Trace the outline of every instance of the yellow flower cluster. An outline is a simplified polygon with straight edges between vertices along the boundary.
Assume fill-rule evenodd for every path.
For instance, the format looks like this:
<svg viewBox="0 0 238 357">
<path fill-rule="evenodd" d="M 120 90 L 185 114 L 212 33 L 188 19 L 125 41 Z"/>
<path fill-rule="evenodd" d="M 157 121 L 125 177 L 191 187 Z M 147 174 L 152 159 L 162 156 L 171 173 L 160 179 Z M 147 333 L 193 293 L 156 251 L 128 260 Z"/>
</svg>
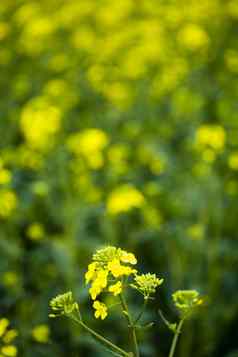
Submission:
<svg viewBox="0 0 238 357">
<path fill-rule="evenodd" d="M 89 128 L 91 129 L 86 129 L 79 132 L 80 133 L 73 134 L 68 138 L 67 143 L 69 150 L 78 156 L 82 156 L 86 161 L 88 165 L 91 169 L 98 169 L 102 167 L 104 163 L 103 150 L 109 143 L 109 139 L 106 133 L 99 129 L 93 128 Z"/>
<path fill-rule="evenodd" d="M 134 281 L 134 283 L 130 286 L 137 290 L 143 295 L 145 300 L 148 300 L 150 296 L 156 292 L 157 287 L 161 285 L 163 283 L 164 279 L 160 279 L 154 274 L 148 273 L 146 274 L 136 275 Z"/>
<path fill-rule="evenodd" d="M 219 125 L 202 125 L 197 129 L 196 136 L 196 143 L 198 147 L 202 149 L 206 148 L 210 148 L 217 152 L 219 152 L 223 150 L 225 145 L 226 139 L 226 133 L 223 127 Z"/>
<path fill-rule="evenodd" d="M 129 185 L 125 184 L 125 185 L 120 186 L 113 190 L 109 195 L 107 201 L 107 212 L 110 214 L 115 215 L 129 211 L 134 208 L 139 208 L 143 205 L 145 200 L 143 195 L 141 192 L 131 185 Z"/>
<path fill-rule="evenodd" d="M 24 108 L 21 115 L 21 128 L 25 138 L 30 147 L 36 149 L 45 150 L 52 144 L 52 140 L 60 129 L 61 119 L 61 112 L 59 108 L 49 103 L 47 99 L 43 97 L 37 97 L 28 103 Z"/>
<path fill-rule="evenodd" d="M 236 170 L 238 170 L 238 152 L 235 152 L 231 153 L 231 154 L 228 159 L 228 163 L 230 168 L 235 171 Z"/>
<path fill-rule="evenodd" d="M 9 189 L 1 189 L 0 192 L 0 217 L 6 218 L 10 216 L 12 214 L 16 207 L 18 202 L 16 194 L 11 190 Z"/>
<path fill-rule="evenodd" d="M 217 154 L 221 153 L 224 149 L 226 142 L 226 132 L 222 126 L 218 125 L 202 125 L 196 130 L 195 145 L 196 149 L 201 152 L 203 160 L 207 162 L 213 162 L 216 158 Z"/>
<path fill-rule="evenodd" d="M 93 255 L 93 262 L 89 264 L 88 269 L 85 275 L 85 279 L 87 284 L 91 282 L 91 286 L 89 290 L 92 300 L 95 300 L 93 306 L 96 310 L 95 315 L 96 318 L 100 317 L 103 319 L 107 316 L 107 311 L 105 305 L 95 299 L 107 288 L 107 291 L 111 293 L 115 296 L 119 295 L 122 291 L 123 287 L 123 278 L 127 277 L 136 273 L 136 269 L 132 268 L 132 266 L 137 264 L 137 260 L 133 253 L 130 253 L 124 250 L 111 246 L 107 247 L 99 250 Z"/>
<path fill-rule="evenodd" d="M 173 300 L 176 307 L 179 311 L 183 318 L 185 318 L 193 312 L 195 308 L 203 304 L 203 301 L 199 294 L 199 292 L 195 290 L 179 290 L 172 294 L 172 296 Z"/>
<path fill-rule="evenodd" d="M 0 357 L 13 357 L 17 356 L 17 348 L 12 344 L 15 338 L 17 337 L 18 333 L 15 329 L 8 329 L 10 323 L 8 319 L 4 318 L 1 318 L 0 321 Z"/>
<path fill-rule="evenodd" d="M 4 167 L 2 160 L 0 158 L 0 185 L 9 184 L 11 181 L 12 175 L 10 171 Z"/>
</svg>

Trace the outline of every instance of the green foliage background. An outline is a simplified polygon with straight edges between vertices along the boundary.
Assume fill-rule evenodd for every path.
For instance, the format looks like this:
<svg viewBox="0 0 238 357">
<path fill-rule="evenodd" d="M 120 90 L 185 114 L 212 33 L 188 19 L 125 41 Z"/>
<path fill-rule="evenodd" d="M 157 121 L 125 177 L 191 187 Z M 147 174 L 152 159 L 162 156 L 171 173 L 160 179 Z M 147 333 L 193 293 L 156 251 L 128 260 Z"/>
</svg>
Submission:
<svg viewBox="0 0 238 357">
<path fill-rule="evenodd" d="M 238 4 L 236 0 L 117 0 L 2 0 L 0 4 L 0 221 L 0 314 L 9 318 L 19 331 L 18 346 L 20 356 L 105 356 L 105 352 L 97 347 L 88 336 L 66 321 L 48 321 L 48 300 L 56 294 L 72 288 L 89 322 L 121 345 L 126 338 L 124 325 L 115 314 L 102 323 L 94 320 L 83 281 L 83 276 L 92 253 L 98 247 L 109 243 L 135 252 L 142 270 L 154 272 L 166 279 L 147 315 L 156 322 L 155 328 L 141 334 L 143 356 L 165 356 L 172 340 L 156 313 L 159 307 L 163 307 L 171 319 L 177 318 L 171 303 L 171 293 L 179 288 L 196 288 L 207 297 L 205 306 L 195 320 L 189 322 L 181 339 L 177 353 L 177 357 L 225 357 L 238 356 L 237 336 L 238 290 L 237 270 L 238 264 L 237 224 L 238 172 L 238 44 L 237 40 Z M 144 195 L 144 204 L 112 215 L 108 207 L 108 201 L 115 190 L 129 184 Z M 48 341 L 40 342 L 32 335 L 34 327 L 47 324 L 51 332 Z M 87 129 L 96 129 L 89 139 Z M 86 148 L 81 148 L 84 136 Z"/>
</svg>

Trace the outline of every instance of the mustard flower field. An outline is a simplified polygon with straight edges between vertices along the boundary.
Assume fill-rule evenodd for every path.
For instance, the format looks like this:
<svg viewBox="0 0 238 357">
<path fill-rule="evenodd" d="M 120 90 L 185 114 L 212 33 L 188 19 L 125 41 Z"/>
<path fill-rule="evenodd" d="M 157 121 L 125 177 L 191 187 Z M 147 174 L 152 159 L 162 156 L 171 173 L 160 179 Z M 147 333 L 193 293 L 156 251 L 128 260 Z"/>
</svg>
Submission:
<svg viewBox="0 0 238 357">
<path fill-rule="evenodd" d="M 124 349 L 130 351 L 125 321 L 116 308 L 111 309 L 123 289 L 123 281 L 118 277 L 135 276 L 130 295 L 130 313 L 140 316 L 140 305 L 154 293 L 142 318 L 146 328 L 138 328 L 140 357 L 167 357 L 173 336 L 165 321 L 177 321 L 181 300 L 189 298 L 199 309 L 184 325 L 174 357 L 238 357 L 238 81 L 238 1 L 232 0 L 0 0 L 0 302 L 0 357 L 105 357 L 111 355 L 79 326 L 63 316 L 58 320 L 49 318 L 50 308 L 62 315 L 83 310 L 84 318 L 90 326 Z M 114 254 L 103 268 L 96 252 L 106 253 L 108 248 Z M 107 286 L 109 273 L 114 280 L 104 298 L 96 300 Z M 100 265 L 100 284 L 95 284 L 95 273 Z M 137 275 L 135 264 L 139 266 L 142 275 Z M 167 318 L 160 316 L 161 309 Z"/>
</svg>

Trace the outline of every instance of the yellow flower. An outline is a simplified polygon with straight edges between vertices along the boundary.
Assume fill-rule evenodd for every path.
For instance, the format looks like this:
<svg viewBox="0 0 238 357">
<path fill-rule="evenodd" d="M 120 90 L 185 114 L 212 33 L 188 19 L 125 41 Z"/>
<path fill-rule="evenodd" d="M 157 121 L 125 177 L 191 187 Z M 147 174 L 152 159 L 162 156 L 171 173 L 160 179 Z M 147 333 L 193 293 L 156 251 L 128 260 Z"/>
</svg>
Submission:
<svg viewBox="0 0 238 357">
<path fill-rule="evenodd" d="M 2 168 L 1 170 L 0 168 L 0 184 L 8 184 L 11 180 L 12 176 L 10 171 L 6 169 Z"/>
<path fill-rule="evenodd" d="M 118 282 L 112 285 L 108 288 L 109 292 L 113 293 L 114 296 L 116 296 L 120 294 L 122 290 L 122 284 L 119 280 Z"/>
<path fill-rule="evenodd" d="M 109 214 L 113 214 L 114 215 L 131 210 L 133 208 L 138 208 L 142 206 L 144 202 L 144 197 L 142 193 L 132 186 L 130 185 L 123 185 L 113 190 L 115 191 L 112 191 L 108 198 L 107 203 L 107 210 Z"/>
<path fill-rule="evenodd" d="M 50 331 L 48 326 L 44 324 L 42 324 L 33 328 L 32 332 L 32 336 L 35 341 L 41 343 L 47 343 L 49 341 L 49 337 Z"/>
<path fill-rule="evenodd" d="M 59 131 L 61 122 L 61 112 L 58 107 L 54 106 L 50 103 L 44 97 L 40 97 L 34 99 L 26 105 L 26 106 L 23 110 L 21 117 L 21 128 L 27 142 L 31 147 L 39 149 L 43 149 L 47 148 L 52 144 L 52 140 L 57 132 Z"/>
<path fill-rule="evenodd" d="M 136 270 L 126 266 L 121 265 L 119 259 L 113 259 L 112 261 L 108 263 L 108 268 L 109 270 L 115 278 L 117 278 L 121 276 L 125 275 L 127 276 L 135 273 L 136 271 Z"/>
<path fill-rule="evenodd" d="M 129 253 L 125 251 L 122 251 L 122 254 L 120 258 L 121 262 L 125 263 L 129 263 L 133 265 L 137 264 L 137 260 L 134 254 L 133 253 Z"/>
<path fill-rule="evenodd" d="M 222 151 L 224 148 L 226 140 L 226 133 L 223 127 L 219 125 L 202 125 L 197 129 L 196 136 L 196 144 L 198 148 L 199 149 L 203 149 L 209 147 L 218 152 Z"/>
<path fill-rule="evenodd" d="M 107 312 L 107 308 L 105 304 L 98 301 L 95 301 L 93 305 L 94 309 L 96 310 L 95 313 L 95 317 L 98 318 L 102 318 L 100 319 L 104 320 L 108 314 Z"/>
<path fill-rule="evenodd" d="M 91 263 L 88 266 L 88 270 L 85 275 L 86 284 L 87 284 L 94 278 L 96 271 L 97 263 L 95 262 Z"/>
<path fill-rule="evenodd" d="M 4 318 L 3 318 L 1 319 L 0 320 L 0 337 L 3 336 L 6 331 L 8 326 L 9 326 L 9 322 L 10 323 L 8 319 Z"/>
<path fill-rule="evenodd" d="M 178 34 L 178 40 L 181 45 L 186 48 L 193 51 L 198 50 L 207 46 L 209 42 L 209 38 L 206 32 L 203 28 L 196 24 L 187 24 Z"/>
<path fill-rule="evenodd" d="M 228 162 L 230 168 L 234 170 L 238 170 L 238 152 L 234 152 L 236 153 L 232 153 L 229 157 Z"/>
<path fill-rule="evenodd" d="M 88 156 L 92 154 L 93 153 L 102 151 L 107 145 L 109 140 L 107 134 L 103 131 L 99 129 L 93 128 L 89 128 L 91 129 L 86 129 L 81 131 L 81 132 L 74 134 L 71 135 L 68 139 L 68 146 L 71 151 L 76 154 L 82 154 L 86 156 Z"/>
<path fill-rule="evenodd" d="M 99 129 L 92 128 L 90 129 L 86 129 L 78 133 L 72 135 L 68 138 L 67 145 L 70 151 L 77 155 L 82 155 L 87 162 L 88 166 L 92 169 L 100 169 L 104 164 L 104 158 L 102 154 L 102 150 L 108 145 L 109 140 L 107 134 L 103 131 Z"/>
<path fill-rule="evenodd" d="M 5 344 L 9 344 L 10 343 L 18 336 L 18 332 L 14 329 L 10 329 L 12 330 L 7 331 L 3 337 L 2 339 Z"/>
<path fill-rule="evenodd" d="M 9 357 L 13 357 L 17 356 L 17 348 L 15 346 L 11 345 L 5 345 L 7 346 L 3 346 L 1 349 L 1 352 L 4 356 Z"/>
<path fill-rule="evenodd" d="M 39 223 L 33 223 L 28 227 L 27 232 L 28 237 L 33 240 L 41 240 L 44 236 L 45 233 L 43 225 Z"/>
<path fill-rule="evenodd" d="M 9 190 L 1 190 L 0 193 L 0 216 L 5 217 L 9 217 L 16 207 L 17 205 L 17 197 L 15 193 L 13 191 Z"/>
<path fill-rule="evenodd" d="M 93 300 L 95 300 L 97 296 L 101 293 L 104 288 L 106 288 L 107 284 L 107 280 L 108 272 L 107 270 L 100 270 L 96 273 L 96 277 L 92 284 L 92 285 L 89 291 L 91 296 Z"/>
</svg>

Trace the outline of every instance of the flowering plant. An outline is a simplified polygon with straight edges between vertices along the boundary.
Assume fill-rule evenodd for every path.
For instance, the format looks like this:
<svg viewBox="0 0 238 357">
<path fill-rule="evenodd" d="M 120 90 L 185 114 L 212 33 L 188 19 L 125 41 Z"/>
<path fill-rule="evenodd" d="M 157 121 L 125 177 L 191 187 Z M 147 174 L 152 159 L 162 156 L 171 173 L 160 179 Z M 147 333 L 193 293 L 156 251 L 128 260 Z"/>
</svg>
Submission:
<svg viewBox="0 0 238 357">
<path fill-rule="evenodd" d="M 127 352 L 90 328 L 83 320 L 78 303 L 74 299 L 71 291 L 65 293 L 57 296 L 50 301 L 50 305 L 52 312 L 49 317 L 58 317 L 64 315 L 72 319 L 93 336 L 96 340 L 102 344 L 113 354 L 118 356 L 135 357 L 139 357 L 140 353 L 137 335 L 137 329 L 142 327 L 140 322 L 145 310 L 147 304 L 149 300 L 153 300 L 153 296 L 158 288 L 164 280 L 151 273 L 140 274 L 136 268 L 137 260 L 134 254 L 113 246 L 108 246 L 95 252 L 92 258 L 92 262 L 88 265 L 88 269 L 85 275 L 86 284 L 90 284 L 89 291 L 95 318 L 103 320 L 108 316 L 110 308 L 102 300 L 102 293 L 109 293 L 116 299 L 121 307 L 122 313 L 126 319 L 131 341 L 132 352 Z M 173 357 L 174 355 L 177 342 L 184 321 L 191 316 L 196 307 L 204 303 L 196 290 L 180 290 L 175 292 L 172 296 L 175 306 L 178 310 L 180 319 L 178 323 L 171 323 L 166 319 L 160 310 L 160 314 L 167 327 L 173 332 L 174 336 L 169 354 L 169 357 Z M 140 312 L 138 316 L 134 317 L 131 313 L 126 300 L 126 291 L 131 288 L 142 294 L 144 302 Z M 154 325 L 149 322 L 148 326 Z"/>
</svg>

